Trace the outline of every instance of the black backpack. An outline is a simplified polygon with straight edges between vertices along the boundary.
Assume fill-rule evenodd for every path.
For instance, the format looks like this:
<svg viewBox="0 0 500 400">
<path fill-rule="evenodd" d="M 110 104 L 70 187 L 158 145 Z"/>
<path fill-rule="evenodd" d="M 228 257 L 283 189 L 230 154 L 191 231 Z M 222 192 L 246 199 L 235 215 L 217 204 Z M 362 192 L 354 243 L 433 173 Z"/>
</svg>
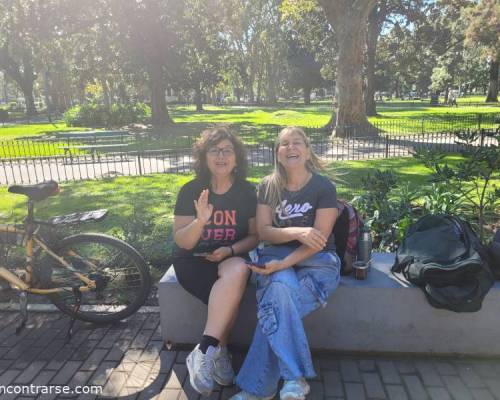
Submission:
<svg viewBox="0 0 500 400">
<path fill-rule="evenodd" d="M 444 215 L 426 215 L 410 226 L 404 239 L 397 251 L 395 263 L 392 268 L 392 272 L 402 273 L 407 280 L 421 288 L 432 306 L 458 312 L 471 312 L 478 311 L 481 307 L 483 299 L 493 284 L 494 279 L 487 263 L 487 255 L 485 249 L 472 229 L 469 224 L 454 216 Z"/>
</svg>

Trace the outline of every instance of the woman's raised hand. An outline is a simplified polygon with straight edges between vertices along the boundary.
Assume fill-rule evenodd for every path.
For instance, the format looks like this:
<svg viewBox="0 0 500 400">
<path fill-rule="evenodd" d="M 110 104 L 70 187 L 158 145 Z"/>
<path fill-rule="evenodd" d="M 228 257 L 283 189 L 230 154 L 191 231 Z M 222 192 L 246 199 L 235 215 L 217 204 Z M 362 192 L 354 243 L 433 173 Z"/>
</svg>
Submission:
<svg viewBox="0 0 500 400">
<path fill-rule="evenodd" d="M 312 227 L 298 227 L 294 229 L 298 230 L 297 231 L 296 237 L 298 241 L 311 248 L 317 251 L 321 251 L 325 246 L 327 242 L 327 239 L 319 230 Z"/>
<path fill-rule="evenodd" d="M 204 223 L 204 224 L 208 223 L 211 217 L 213 210 L 213 205 L 208 203 L 209 190 L 207 188 L 201 192 L 198 200 L 194 200 L 194 203 L 197 215 L 197 219 Z"/>
</svg>

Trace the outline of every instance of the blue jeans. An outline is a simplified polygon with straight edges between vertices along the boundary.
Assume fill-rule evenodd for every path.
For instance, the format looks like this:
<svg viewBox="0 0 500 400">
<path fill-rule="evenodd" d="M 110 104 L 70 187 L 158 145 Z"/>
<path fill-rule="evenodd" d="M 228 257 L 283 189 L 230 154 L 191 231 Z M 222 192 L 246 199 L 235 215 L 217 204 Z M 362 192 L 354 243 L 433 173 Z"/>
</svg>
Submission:
<svg viewBox="0 0 500 400">
<path fill-rule="evenodd" d="M 236 379 L 237 385 L 243 390 L 259 397 L 270 396 L 276 392 L 279 379 L 294 380 L 301 377 L 310 378 L 315 376 L 310 350 L 302 322 L 302 318 L 321 306 L 325 306 L 328 298 L 338 286 L 340 279 L 340 260 L 334 252 L 319 252 L 294 267 L 279 271 L 269 275 L 257 275 L 257 314 L 258 322 L 250 348 Z M 293 248 L 285 246 L 272 246 L 264 249 L 260 254 L 259 262 L 264 263 L 274 259 L 282 259 L 292 252 Z"/>
</svg>

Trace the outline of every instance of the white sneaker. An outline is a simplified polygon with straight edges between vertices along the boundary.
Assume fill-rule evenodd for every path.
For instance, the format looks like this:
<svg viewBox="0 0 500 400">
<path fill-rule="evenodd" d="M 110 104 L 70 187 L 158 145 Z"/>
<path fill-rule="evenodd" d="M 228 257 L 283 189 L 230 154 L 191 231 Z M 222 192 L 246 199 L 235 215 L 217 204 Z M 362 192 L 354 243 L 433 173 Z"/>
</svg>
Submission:
<svg viewBox="0 0 500 400">
<path fill-rule="evenodd" d="M 280 400 L 305 400 L 306 396 L 310 393 L 310 387 L 304 378 L 299 378 L 301 379 L 295 380 L 285 381 L 283 387 L 280 392 Z"/>
<path fill-rule="evenodd" d="M 213 390 L 214 386 L 214 381 L 213 374 L 215 366 L 215 359 L 220 351 L 220 347 L 209 346 L 205 355 L 203 354 L 199 348 L 199 343 L 192 352 L 187 356 L 186 363 L 188 369 L 191 386 L 199 393 L 205 396 L 209 396 Z"/>
<path fill-rule="evenodd" d="M 234 369 L 233 371 L 231 356 L 226 346 L 221 346 L 216 358 L 214 359 L 215 365 L 213 375 L 214 380 L 221 386 L 227 386 L 232 385 L 235 377 Z"/>
<path fill-rule="evenodd" d="M 229 398 L 229 400 L 270 400 L 274 398 L 275 394 L 271 396 L 263 397 L 259 397 L 251 394 L 245 391 L 242 391 L 238 393 Z"/>
</svg>

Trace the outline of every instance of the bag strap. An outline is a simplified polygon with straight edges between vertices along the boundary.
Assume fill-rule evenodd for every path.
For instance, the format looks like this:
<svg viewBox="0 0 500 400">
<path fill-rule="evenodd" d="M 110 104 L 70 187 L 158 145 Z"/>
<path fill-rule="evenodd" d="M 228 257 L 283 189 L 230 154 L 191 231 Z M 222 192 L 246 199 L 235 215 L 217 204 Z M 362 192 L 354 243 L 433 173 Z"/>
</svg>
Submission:
<svg viewBox="0 0 500 400">
<path fill-rule="evenodd" d="M 397 257 L 392 267 L 391 268 L 391 272 L 396 273 L 401 273 L 401 271 L 406 278 L 405 272 L 408 268 L 410 264 L 414 262 L 414 257 L 412 256 L 406 256 L 403 260 L 399 261 L 398 261 Z"/>
</svg>

